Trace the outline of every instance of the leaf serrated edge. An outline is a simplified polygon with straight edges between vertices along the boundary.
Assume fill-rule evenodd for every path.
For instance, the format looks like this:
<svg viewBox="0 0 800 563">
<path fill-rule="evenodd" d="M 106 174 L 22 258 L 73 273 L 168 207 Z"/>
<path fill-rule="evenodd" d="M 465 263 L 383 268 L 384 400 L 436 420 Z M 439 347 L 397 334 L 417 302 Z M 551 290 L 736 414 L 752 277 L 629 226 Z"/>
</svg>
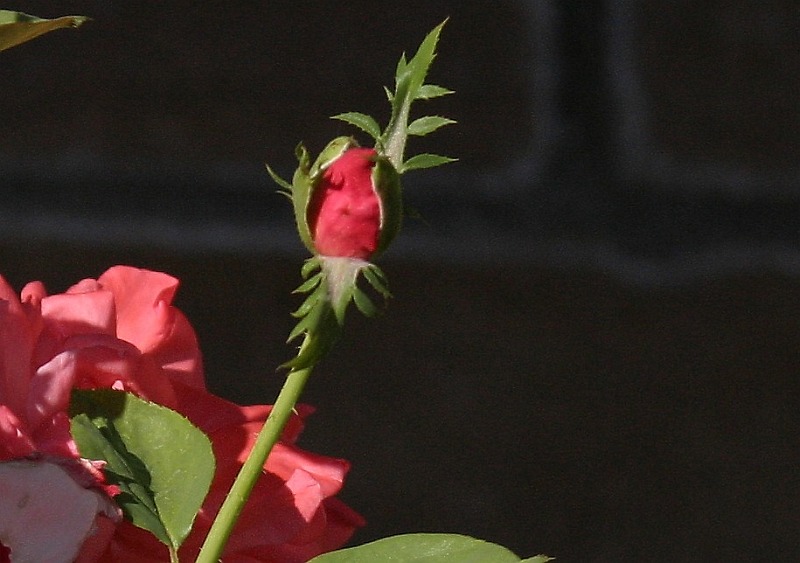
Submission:
<svg viewBox="0 0 800 563">
<path fill-rule="evenodd" d="M 427 100 L 448 95 L 455 93 L 454 91 L 441 86 L 430 84 L 424 84 L 419 89 L 417 93 L 416 99 Z"/>
<path fill-rule="evenodd" d="M 416 136 L 424 136 L 437 130 L 444 126 L 457 123 L 456 121 L 445 117 L 432 115 L 433 116 L 424 116 L 416 119 L 408 125 L 408 134 Z"/>
<path fill-rule="evenodd" d="M 375 140 L 379 139 L 381 135 L 380 127 L 376 120 L 372 116 L 359 112 L 348 112 L 332 116 L 331 118 L 345 122 L 360 129 L 369 135 Z"/>
<path fill-rule="evenodd" d="M 409 158 L 403 163 L 401 172 L 406 172 L 412 170 L 430 168 L 457 161 L 458 159 L 445 156 L 428 153 L 422 153 Z"/>
</svg>

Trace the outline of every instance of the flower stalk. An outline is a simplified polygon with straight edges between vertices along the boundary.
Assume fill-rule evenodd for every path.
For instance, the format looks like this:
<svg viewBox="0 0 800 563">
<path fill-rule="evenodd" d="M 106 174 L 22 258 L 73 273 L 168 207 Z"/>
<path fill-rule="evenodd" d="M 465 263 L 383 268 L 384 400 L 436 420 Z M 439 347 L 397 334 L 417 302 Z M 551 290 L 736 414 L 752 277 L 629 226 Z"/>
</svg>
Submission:
<svg viewBox="0 0 800 563">
<path fill-rule="evenodd" d="M 269 415 L 262 428 L 250 453 L 226 497 L 213 523 L 195 563 L 215 563 L 219 561 L 225 546 L 254 486 L 262 473 L 265 462 L 273 448 L 280 438 L 283 430 L 291 416 L 295 412 L 295 408 L 313 368 L 309 367 L 290 371 Z M 301 353 L 308 339 L 306 338 L 298 353 Z"/>
<path fill-rule="evenodd" d="M 330 349 L 342 330 L 346 311 L 352 302 L 365 316 L 373 316 L 377 309 L 363 286 L 385 299 L 391 297 L 385 275 L 371 260 L 385 250 L 400 229 L 402 214 L 400 175 L 409 170 L 433 167 L 456 160 L 439 155 L 421 154 L 404 161 L 405 146 L 409 136 L 423 136 L 455 121 L 439 116 L 424 116 L 409 123 L 412 103 L 451 94 L 451 90 L 424 82 L 434 56 L 443 21 L 426 36 L 415 55 L 409 61 L 403 53 L 397 65 L 394 91 L 385 90 L 393 111 L 383 132 L 374 118 L 356 111 L 332 117 L 358 127 L 375 140 L 374 149 L 360 148 L 353 137 L 340 137 L 331 141 L 313 162 L 302 142 L 297 148 L 298 167 L 290 183 L 280 177 L 267 165 L 268 172 L 292 202 L 300 238 L 312 254 L 301 270 L 304 281 L 294 293 L 306 294 L 305 300 L 293 314 L 299 321 L 289 336 L 289 341 L 303 337 L 296 357 L 280 366 L 289 370 L 285 383 L 249 455 L 226 497 L 200 551 L 197 563 L 216 563 L 222 555 L 225 545 L 246 502 L 264 468 L 264 464 L 290 418 L 313 368 Z"/>
</svg>

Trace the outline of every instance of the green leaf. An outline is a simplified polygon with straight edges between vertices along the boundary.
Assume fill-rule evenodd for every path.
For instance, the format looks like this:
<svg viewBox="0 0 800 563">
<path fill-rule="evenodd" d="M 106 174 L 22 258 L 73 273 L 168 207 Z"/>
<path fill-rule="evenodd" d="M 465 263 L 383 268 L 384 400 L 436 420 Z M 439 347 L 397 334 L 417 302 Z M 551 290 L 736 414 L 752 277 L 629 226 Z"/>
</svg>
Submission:
<svg viewBox="0 0 800 563">
<path fill-rule="evenodd" d="M 430 168 L 456 161 L 457 159 L 444 156 L 427 153 L 421 153 L 410 158 L 402 165 L 402 172 L 406 172 L 410 170 Z"/>
<path fill-rule="evenodd" d="M 401 67 L 399 65 L 397 74 L 398 86 L 395 93 L 397 97 L 404 98 L 403 103 L 409 103 L 415 99 L 424 83 L 427 73 L 435 55 L 435 51 L 439 36 L 443 27 L 446 22 L 446 20 L 431 30 L 420 45 L 414 57 L 406 64 Z M 405 87 L 401 93 L 401 84 Z"/>
<path fill-rule="evenodd" d="M 454 120 L 439 116 L 427 116 L 416 119 L 408 125 L 408 135 L 424 136 L 444 126 L 456 123 Z"/>
<path fill-rule="evenodd" d="M 311 559 L 309 563 L 370 563 L 378 561 L 390 561 L 394 563 L 520 563 L 520 558 L 506 548 L 501 546 L 466 536 L 453 534 L 435 534 L 419 533 L 394 536 L 359 546 L 326 553 Z M 539 559 L 543 563 L 550 558 Z"/>
<path fill-rule="evenodd" d="M 417 93 L 416 99 L 421 99 L 426 100 L 447 95 L 455 93 L 454 91 L 443 87 L 431 84 L 425 84 L 420 87 Z"/>
<path fill-rule="evenodd" d="M 122 493 L 115 498 L 127 518 L 134 524 L 153 533 L 175 554 L 191 530 L 194 519 L 207 493 L 214 474 L 215 464 L 209 439 L 180 414 L 165 407 L 142 400 L 131 394 L 107 389 L 73 391 L 70 409 L 72 434 L 83 457 L 106 461 L 105 473 L 109 482 L 119 486 Z"/>
<path fill-rule="evenodd" d="M 404 54 L 401 58 L 397 67 L 395 81 L 395 90 L 391 99 L 392 107 L 392 112 L 390 120 L 380 140 L 381 146 L 385 147 L 385 154 L 395 167 L 400 171 L 407 135 L 408 121 L 412 102 L 420 96 L 427 73 L 435 55 L 435 49 L 442 29 L 447 19 L 430 31 L 422 42 L 413 58 L 407 61 Z"/>
<path fill-rule="evenodd" d="M 373 139 L 378 140 L 381 135 L 380 126 L 374 118 L 365 114 L 357 112 L 348 112 L 332 116 L 332 119 L 336 119 L 348 123 L 357 127 L 370 135 Z"/>
<path fill-rule="evenodd" d="M 402 53 L 397 65 L 395 73 L 396 79 L 404 75 L 406 71 L 408 64 L 407 58 L 405 53 Z"/>
<path fill-rule="evenodd" d="M 66 16 L 53 19 L 43 19 L 19 12 L 4 10 L 0 10 L 0 51 L 5 50 L 23 43 L 54 30 L 64 28 L 77 28 L 89 19 L 82 16 Z"/>
</svg>

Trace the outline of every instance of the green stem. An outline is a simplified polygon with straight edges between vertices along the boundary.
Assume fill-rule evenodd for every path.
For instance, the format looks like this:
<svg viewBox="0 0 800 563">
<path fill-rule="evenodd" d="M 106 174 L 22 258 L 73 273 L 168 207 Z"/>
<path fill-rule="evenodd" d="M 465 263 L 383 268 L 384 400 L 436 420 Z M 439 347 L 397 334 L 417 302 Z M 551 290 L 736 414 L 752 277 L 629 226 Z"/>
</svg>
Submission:
<svg viewBox="0 0 800 563">
<path fill-rule="evenodd" d="M 403 104 L 392 118 L 390 123 L 387 127 L 388 132 L 386 136 L 385 147 L 385 154 L 396 170 L 400 171 L 403 163 L 404 150 L 407 139 L 407 135 L 408 121 L 410 113 L 410 102 Z"/>
<path fill-rule="evenodd" d="M 273 447 L 278 441 L 285 426 L 292 414 L 313 367 L 290 371 L 284 384 L 266 421 L 260 432 L 250 453 L 233 484 L 214 521 L 199 554 L 196 563 L 217 563 L 238 518 L 258 478 L 262 473 L 264 464 Z M 308 341 L 307 336 L 300 350 L 300 354 Z"/>
</svg>

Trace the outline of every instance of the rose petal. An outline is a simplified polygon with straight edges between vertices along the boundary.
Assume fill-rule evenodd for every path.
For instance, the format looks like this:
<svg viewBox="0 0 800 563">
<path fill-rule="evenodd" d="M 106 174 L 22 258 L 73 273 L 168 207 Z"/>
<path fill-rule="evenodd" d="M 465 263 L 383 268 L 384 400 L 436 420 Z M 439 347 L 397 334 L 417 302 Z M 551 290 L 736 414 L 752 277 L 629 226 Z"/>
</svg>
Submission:
<svg viewBox="0 0 800 563">
<path fill-rule="evenodd" d="M 94 532 L 95 515 L 101 514 L 118 521 L 120 516 L 116 507 L 108 498 L 94 490 L 86 489 L 80 486 L 58 465 L 45 462 L 23 461 L 0 462 L 0 542 L 10 550 L 12 559 L 19 561 L 34 561 L 38 563 L 56 563 L 75 559 L 85 539 Z"/>
</svg>

